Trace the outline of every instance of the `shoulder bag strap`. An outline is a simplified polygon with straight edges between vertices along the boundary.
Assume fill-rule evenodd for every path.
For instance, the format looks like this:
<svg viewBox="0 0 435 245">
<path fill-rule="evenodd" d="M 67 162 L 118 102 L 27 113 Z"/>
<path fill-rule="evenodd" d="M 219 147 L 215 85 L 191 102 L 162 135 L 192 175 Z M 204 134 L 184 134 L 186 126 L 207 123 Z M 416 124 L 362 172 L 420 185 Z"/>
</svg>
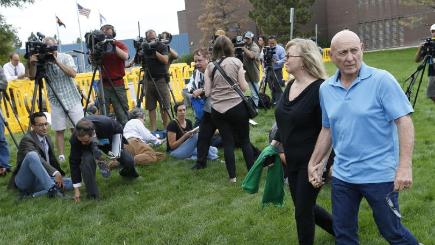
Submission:
<svg viewBox="0 0 435 245">
<path fill-rule="evenodd" d="M 243 100 L 246 100 L 246 98 L 242 91 L 241 90 L 238 84 L 235 83 L 232 78 L 231 79 L 217 62 L 213 62 L 218 71 L 219 71 L 227 82 L 239 95 Z"/>
<path fill-rule="evenodd" d="M 212 81 L 214 78 L 214 76 L 216 72 L 217 68 L 216 63 L 216 61 L 215 61 L 212 63 L 216 66 L 213 68 L 211 79 Z M 226 57 L 222 57 L 222 59 L 217 62 L 217 64 L 219 64 L 220 65 Z"/>
</svg>

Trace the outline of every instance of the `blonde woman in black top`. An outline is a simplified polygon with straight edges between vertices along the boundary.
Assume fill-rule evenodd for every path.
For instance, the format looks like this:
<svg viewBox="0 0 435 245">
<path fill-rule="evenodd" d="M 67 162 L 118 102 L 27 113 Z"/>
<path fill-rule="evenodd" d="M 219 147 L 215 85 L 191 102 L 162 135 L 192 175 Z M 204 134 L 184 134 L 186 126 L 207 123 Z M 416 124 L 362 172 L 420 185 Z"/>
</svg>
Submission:
<svg viewBox="0 0 435 245">
<path fill-rule="evenodd" d="M 317 45 L 313 41 L 304 39 L 293 39 L 286 46 L 286 57 L 285 66 L 288 73 L 293 75 L 294 79 L 287 84 L 283 95 L 277 104 L 275 114 L 278 130 L 277 134 L 271 144 L 277 146 L 281 143 L 284 150 L 287 166 L 288 181 L 292 198 L 295 208 L 295 218 L 296 220 L 299 244 L 314 244 L 315 223 L 331 234 L 333 234 L 332 225 L 332 216 L 322 208 L 316 205 L 316 199 L 320 189 L 314 187 L 309 183 L 307 169 L 310 157 L 314 149 L 317 138 L 321 128 L 321 110 L 319 100 L 319 87 L 327 76 Z"/>
</svg>

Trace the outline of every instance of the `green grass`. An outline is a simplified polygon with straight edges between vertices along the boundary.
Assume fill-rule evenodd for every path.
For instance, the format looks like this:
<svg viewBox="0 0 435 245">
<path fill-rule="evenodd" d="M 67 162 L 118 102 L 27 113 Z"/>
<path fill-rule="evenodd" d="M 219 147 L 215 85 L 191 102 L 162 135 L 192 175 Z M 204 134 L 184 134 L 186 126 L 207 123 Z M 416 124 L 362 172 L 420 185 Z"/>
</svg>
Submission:
<svg viewBox="0 0 435 245">
<path fill-rule="evenodd" d="M 138 167 L 141 178 L 133 181 L 125 181 L 116 174 L 107 180 L 97 176 L 102 198 L 99 202 L 83 199 L 79 205 L 70 200 L 39 198 L 19 201 L 15 192 L 8 191 L 5 187 L 10 176 L 0 179 L 0 184 L 3 188 L 0 195 L 0 244 L 176 244 L 297 244 L 293 205 L 286 187 L 285 204 L 283 208 L 269 206 L 261 209 L 262 189 L 259 194 L 251 195 L 246 193 L 239 187 L 246 173 L 241 152 L 236 150 L 238 185 L 228 184 L 226 168 L 220 161 L 209 162 L 209 167 L 200 171 L 190 171 L 193 162 L 169 159 L 152 166 Z M 400 201 L 404 224 L 425 244 L 434 244 L 435 224 L 434 179 L 435 137 L 435 104 L 424 97 L 427 80 L 426 78 L 413 116 L 416 132 L 416 141 L 414 157 L 414 185 L 412 189 L 401 194 Z M 388 70 L 401 82 L 416 69 L 416 64 L 412 62 L 415 49 L 400 50 L 369 53 L 365 54 L 366 64 Z M 363 200 L 359 216 L 360 244 L 386 244 L 378 232 L 367 203 Z M 267 145 L 267 135 L 274 119 L 273 110 L 261 112 L 256 119 L 259 125 L 251 129 L 251 137 L 254 144 L 261 148 Z M 320 194 L 317 203 L 331 210 L 330 188 L 327 184 Z M 334 244 L 334 239 L 322 230 L 316 229 L 316 244 Z M 332 64 L 326 64 L 330 75 L 336 70 Z M 16 150 L 10 141 L 12 159 L 15 159 Z M 69 171 L 69 166 L 63 165 L 64 169 Z M 223 159 L 221 151 L 219 159 Z"/>
</svg>

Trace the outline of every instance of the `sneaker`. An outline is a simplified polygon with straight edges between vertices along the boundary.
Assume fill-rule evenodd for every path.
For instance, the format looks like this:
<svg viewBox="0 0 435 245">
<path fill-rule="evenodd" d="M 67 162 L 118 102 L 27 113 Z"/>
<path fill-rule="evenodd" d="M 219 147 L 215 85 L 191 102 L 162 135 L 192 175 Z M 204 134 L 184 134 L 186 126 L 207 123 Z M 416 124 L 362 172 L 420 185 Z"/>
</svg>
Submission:
<svg viewBox="0 0 435 245">
<path fill-rule="evenodd" d="M 230 178 L 229 181 L 231 183 L 236 183 L 237 182 L 236 177 L 234 178 Z"/>
<path fill-rule="evenodd" d="M 59 155 L 58 158 L 59 162 L 61 163 L 65 162 L 65 156 L 63 155 Z"/>
<path fill-rule="evenodd" d="M 98 161 L 97 164 L 99 168 L 100 172 L 102 176 L 102 177 L 106 178 L 110 177 L 111 174 L 110 169 L 106 162 L 104 161 Z"/>
</svg>

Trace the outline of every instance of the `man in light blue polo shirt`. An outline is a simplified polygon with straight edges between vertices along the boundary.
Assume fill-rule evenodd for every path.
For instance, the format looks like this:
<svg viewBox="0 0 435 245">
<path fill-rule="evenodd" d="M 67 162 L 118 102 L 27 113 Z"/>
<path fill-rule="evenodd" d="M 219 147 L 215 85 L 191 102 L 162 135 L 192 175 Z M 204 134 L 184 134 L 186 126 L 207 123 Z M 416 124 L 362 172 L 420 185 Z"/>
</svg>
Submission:
<svg viewBox="0 0 435 245">
<path fill-rule="evenodd" d="M 322 111 L 322 129 L 319 135 L 316 146 L 309 163 L 309 179 L 313 186 L 317 187 L 323 184 L 321 175 L 323 164 L 321 160 L 332 146 L 336 155 L 334 159 L 332 185 L 332 202 L 333 226 L 336 237 L 336 244 L 358 244 L 358 212 L 361 199 L 365 198 L 372 209 L 375 221 L 382 236 L 391 244 L 418 244 L 417 240 L 401 223 L 398 202 L 398 191 L 412 187 L 412 154 L 414 142 L 414 129 L 410 115 L 413 109 L 395 78 L 389 72 L 371 67 L 363 63 L 363 46 L 359 38 L 355 33 L 348 30 L 344 30 L 336 34 L 331 41 L 331 58 L 338 69 L 337 73 L 322 84 L 320 90 L 320 100 Z"/>
</svg>

